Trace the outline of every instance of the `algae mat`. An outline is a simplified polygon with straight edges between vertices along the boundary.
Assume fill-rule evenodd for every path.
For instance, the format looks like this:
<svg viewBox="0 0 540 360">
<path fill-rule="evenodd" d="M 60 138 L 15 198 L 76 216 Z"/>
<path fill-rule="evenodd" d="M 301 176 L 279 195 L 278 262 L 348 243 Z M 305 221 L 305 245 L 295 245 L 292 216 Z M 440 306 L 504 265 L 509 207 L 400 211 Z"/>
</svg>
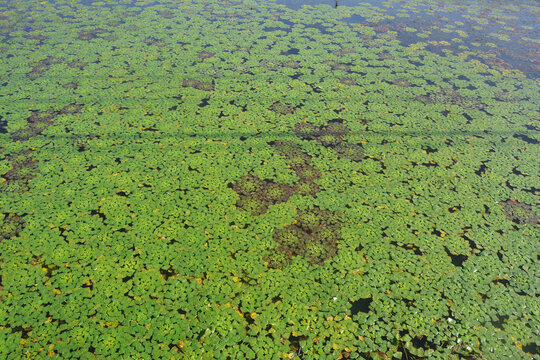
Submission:
<svg viewBox="0 0 540 360">
<path fill-rule="evenodd" d="M 5 359 L 451 359 L 528 359 L 538 356 L 539 332 L 538 270 L 539 236 L 539 109 L 537 4 L 525 2 L 390 1 L 292 4 L 258 1 L 82 2 L 58 1 L 0 3 L 0 214 L 0 358 Z"/>
</svg>

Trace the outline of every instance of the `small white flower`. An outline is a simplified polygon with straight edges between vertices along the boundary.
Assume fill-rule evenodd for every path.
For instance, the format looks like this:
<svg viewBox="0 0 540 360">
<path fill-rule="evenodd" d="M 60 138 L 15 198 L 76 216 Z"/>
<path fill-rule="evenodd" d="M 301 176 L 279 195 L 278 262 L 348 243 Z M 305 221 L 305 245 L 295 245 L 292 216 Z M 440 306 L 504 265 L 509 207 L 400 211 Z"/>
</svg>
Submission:
<svg viewBox="0 0 540 360">
<path fill-rule="evenodd" d="M 454 322 L 455 320 L 450 317 L 448 317 L 447 321 L 450 323 Z"/>
<path fill-rule="evenodd" d="M 338 298 L 334 296 L 333 299 L 335 302 Z"/>
</svg>

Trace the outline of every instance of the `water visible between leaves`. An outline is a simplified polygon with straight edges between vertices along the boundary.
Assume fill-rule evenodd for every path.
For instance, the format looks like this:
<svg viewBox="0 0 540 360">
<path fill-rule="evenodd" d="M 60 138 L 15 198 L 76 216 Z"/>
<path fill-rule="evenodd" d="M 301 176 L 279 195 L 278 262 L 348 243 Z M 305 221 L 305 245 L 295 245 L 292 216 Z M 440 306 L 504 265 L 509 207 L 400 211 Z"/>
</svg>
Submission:
<svg viewBox="0 0 540 360">
<path fill-rule="evenodd" d="M 539 19 L 540 7 L 533 1 L 390 0 L 386 1 L 214 1 L 16 1 L 0 6 L 0 311 L 0 358 L 245 359 L 532 359 L 539 355 L 537 270 L 539 229 Z"/>
</svg>

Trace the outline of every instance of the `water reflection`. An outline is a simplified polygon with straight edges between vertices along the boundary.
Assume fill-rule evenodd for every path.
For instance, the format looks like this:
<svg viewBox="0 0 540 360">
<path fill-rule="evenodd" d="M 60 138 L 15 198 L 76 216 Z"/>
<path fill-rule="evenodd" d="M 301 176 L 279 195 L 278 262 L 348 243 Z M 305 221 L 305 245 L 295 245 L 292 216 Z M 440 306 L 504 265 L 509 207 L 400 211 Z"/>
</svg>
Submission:
<svg viewBox="0 0 540 360">
<path fill-rule="evenodd" d="M 538 18 L 540 7 L 534 2 L 495 1 L 473 3 L 456 1 L 447 3 L 411 2 L 406 1 L 381 3 L 377 1 L 323 1 L 319 0 L 297 1 L 287 1 L 277 0 L 278 3 L 297 10 L 304 6 L 325 5 L 336 7 L 336 5 L 354 7 L 361 3 L 370 3 L 373 9 L 380 10 L 391 19 L 383 18 L 375 23 L 366 21 L 364 16 L 357 13 L 339 20 L 350 24 L 372 27 L 378 34 L 391 33 L 390 37 L 399 40 L 402 45 L 407 46 L 425 42 L 423 48 L 443 56 L 467 52 L 469 59 L 477 59 L 489 65 L 505 69 L 518 69 L 531 78 L 538 78 L 540 67 L 540 47 L 538 43 L 540 29 Z M 480 4 L 481 10 L 477 11 Z"/>
</svg>

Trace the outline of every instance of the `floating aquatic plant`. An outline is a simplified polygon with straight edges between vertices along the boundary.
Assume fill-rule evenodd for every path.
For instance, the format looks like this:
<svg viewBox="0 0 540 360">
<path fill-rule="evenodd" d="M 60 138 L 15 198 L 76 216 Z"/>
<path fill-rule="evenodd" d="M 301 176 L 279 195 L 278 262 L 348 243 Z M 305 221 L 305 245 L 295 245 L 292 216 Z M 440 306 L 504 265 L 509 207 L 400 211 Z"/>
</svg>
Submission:
<svg viewBox="0 0 540 360">
<path fill-rule="evenodd" d="M 67 63 L 66 64 L 67 67 L 70 68 L 76 68 L 80 70 L 84 69 L 88 64 L 85 62 L 83 62 L 78 60 L 74 60 Z"/>
<path fill-rule="evenodd" d="M 264 187 L 264 181 L 255 176 L 251 175 L 252 174 L 248 174 L 241 177 L 237 182 L 233 184 L 233 189 L 236 193 L 249 196 L 258 196 L 261 192 Z"/>
<path fill-rule="evenodd" d="M 301 145 L 295 142 L 291 141 L 286 141 L 278 140 L 271 143 L 271 146 L 275 148 L 280 154 L 286 157 L 294 153 L 299 153 L 303 152 L 302 147 Z"/>
<path fill-rule="evenodd" d="M 334 147 L 341 143 L 342 141 L 342 137 L 333 133 L 324 132 L 317 136 L 316 140 L 325 146 Z"/>
<path fill-rule="evenodd" d="M 333 70 L 338 70 L 346 72 L 350 71 L 351 66 L 350 65 L 341 63 L 337 61 L 331 60 L 327 60 L 326 59 L 325 64 L 329 65 L 332 69 Z"/>
<path fill-rule="evenodd" d="M 287 201 L 292 194 L 292 188 L 288 185 L 277 183 L 270 181 L 265 181 L 257 177 L 250 174 L 247 174 L 240 178 L 237 182 L 232 185 L 233 190 L 240 196 L 237 206 L 242 209 L 250 211 L 254 215 L 259 215 L 266 212 L 269 205 L 276 204 Z"/>
<path fill-rule="evenodd" d="M 249 212 L 253 215 L 256 216 L 260 215 L 266 212 L 268 207 L 270 203 L 269 202 L 257 197 L 244 195 L 240 195 L 240 197 L 236 204 L 238 208 Z"/>
<path fill-rule="evenodd" d="M 295 127 L 294 132 L 298 135 L 305 139 L 310 140 L 316 139 L 321 133 L 321 131 L 319 127 L 315 125 L 306 122 L 302 122 L 295 125 Z"/>
<path fill-rule="evenodd" d="M 97 28 L 89 30 L 81 31 L 80 31 L 76 39 L 79 40 L 90 40 L 95 39 L 98 35 L 109 32 L 108 31 L 108 30 L 101 28 Z"/>
<path fill-rule="evenodd" d="M 163 47 L 167 45 L 166 41 L 162 39 L 156 38 L 151 36 L 144 39 L 143 40 L 148 46 L 152 46 Z"/>
<path fill-rule="evenodd" d="M 503 207 L 505 216 L 510 220 L 519 224 L 528 224 L 535 225 L 539 223 L 539 218 L 530 205 L 512 200 L 508 200 L 504 202 L 501 202 L 501 206 Z"/>
<path fill-rule="evenodd" d="M 408 80 L 403 78 L 399 78 L 394 80 L 393 79 L 393 84 L 402 87 L 409 87 L 411 86 L 411 82 Z"/>
<path fill-rule="evenodd" d="M 307 165 L 305 166 L 297 166 L 293 167 L 294 170 L 296 174 L 301 180 L 308 181 L 312 181 L 317 179 L 321 177 L 321 172 L 312 166 Z"/>
<path fill-rule="evenodd" d="M 63 107 L 59 112 L 61 114 L 67 114 L 71 115 L 80 113 L 83 107 L 83 105 L 73 103 L 75 104 L 70 104 Z"/>
<path fill-rule="evenodd" d="M 350 4 L 334 8 L 313 4 L 297 10 L 271 2 L 203 1 L 119 3 L 108 1 L 41 4 L 13 0 L 0 16 L 3 103 L 0 109 L 0 199 L 2 206 L 0 252 L 0 310 L 0 358 L 197 358 L 264 359 L 273 357 L 315 359 L 375 358 L 386 359 L 531 359 L 538 353 L 535 329 L 536 290 L 535 277 L 537 225 L 538 90 L 534 15 L 538 10 L 528 2 L 504 3 L 416 1 Z"/>
<path fill-rule="evenodd" d="M 320 190 L 320 188 L 317 184 L 312 181 L 301 180 L 297 182 L 293 185 L 294 193 L 299 195 L 306 196 L 315 196 Z"/>
<path fill-rule="evenodd" d="M 297 218 L 293 224 L 281 229 L 274 229 L 273 239 L 279 245 L 272 250 L 274 254 L 281 253 L 290 257 L 299 256 L 307 258 L 310 263 L 321 265 L 330 258 L 334 257 L 337 253 L 337 246 L 341 238 L 339 231 L 341 225 L 340 214 L 326 211 L 322 211 L 317 208 L 305 210 L 299 210 Z M 277 267 L 281 264 L 287 264 L 291 261 L 283 262 L 269 261 L 271 267 Z"/>
<path fill-rule="evenodd" d="M 204 60 L 205 59 L 211 58 L 215 56 L 215 54 L 214 52 L 206 51 L 202 51 L 197 53 L 197 57 Z"/>
<path fill-rule="evenodd" d="M 281 102 L 276 102 L 270 106 L 269 110 L 273 111 L 282 115 L 291 114 L 295 111 L 294 107 L 287 104 L 285 104 Z"/>
<path fill-rule="evenodd" d="M 184 87 L 190 87 L 198 90 L 207 91 L 213 91 L 214 89 L 214 82 L 202 81 L 195 79 L 184 79 L 182 83 Z"/>
<path fill-rule="evenodd" d="M 351 78 L 342 78 L 338 81 L 342 84 L 350 86 L 354 86 L 358 85 L 358 84 L 355 79 Z"/>
<path fill-rule="evenodd" d="M 35 80 L 40 77 L 46 72 L 49 70 L 52 65 L 60 64 L 63 60 L 63 58 L 59 58 L 52 56 L 47 56 L 46 58 L 39 61 L 33 66 L 31 72 L 27 73 L 27 77 L 32 80 Z"/>
<path fill-rule="evenodd" d="M 460 106 L 465 109 L 481 109 L 485 106 L 478 100 L 472 97 L 467 97 L 460 94 L 456 91 L 452 89 L 443 89 L 439 92 L 427 95 L 423 95 L 417 96 L 417 100 L 425 104 L 447 104 Z"/>
<path fill-rule="evenodd" d="M 279 203 L 287 201 L 290 196 L 292 192 L 291 188 L 287 186 L 282 184 L 269 183 L 265 185 L 264 194 L 264 198 L 273 203 Z"/>
<path fill-rule="evenodd" d="M 340 49 L 332 52 L 333 55 L 342 57 L 347 55 L 356 53 L 356 51 L 354 49 L 350 48 L 342 48 Z"/>
<path fill-rule="evenodd" d="M 339 157 L 349 159 L 353 161 L 358 161 L 362 160 L 365 156 L 364 151 L 362 146 L 358 144 L 344 143 L 339 143 L 334 149 Z"/>
<path fill-rule="evenodd" d="M 24 224 L 23 218 L 19 216 L 11 214 L 8 214 L 3 217 L 0 227 L 0 242 L 10 238 L 18 235 L 23 228 Z"/>
</svg>

